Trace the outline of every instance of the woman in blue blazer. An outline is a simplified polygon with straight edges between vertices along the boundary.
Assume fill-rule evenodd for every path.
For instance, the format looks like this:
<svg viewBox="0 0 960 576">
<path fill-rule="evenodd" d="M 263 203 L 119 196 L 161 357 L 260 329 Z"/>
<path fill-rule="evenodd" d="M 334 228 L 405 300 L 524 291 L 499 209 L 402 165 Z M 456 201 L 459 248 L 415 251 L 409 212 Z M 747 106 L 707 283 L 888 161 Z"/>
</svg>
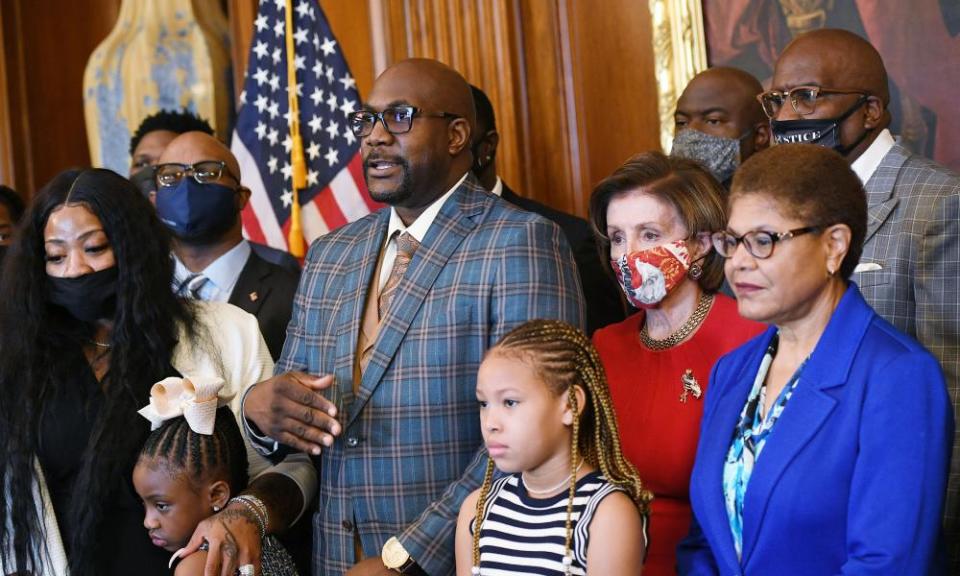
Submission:
<svg viewBox="0 0 960 576">
<path fill-rule="evenodd" d="M 714 234 L 715 249 L 728 258 L 725 269 L 743 317 L 772 324 L 765 333 L 720 359 L 712 371 L 690 491 L 694 517 L 690 535 L 677 549 L 680 574 L 793 575 L 871 574 L 898 575 L 942 574 L 941 517 L 954 425 L 951 407 L 940 368 L 932 354 L 876 314 L 848 279 L 857 265 L 867 231 L 866 200 L 859 180 L 839 154 L 821 147 L 801 144 L 777 146 L 751 157 L 735 175 L 730 196 L 728 230 Z"/>
</svg>

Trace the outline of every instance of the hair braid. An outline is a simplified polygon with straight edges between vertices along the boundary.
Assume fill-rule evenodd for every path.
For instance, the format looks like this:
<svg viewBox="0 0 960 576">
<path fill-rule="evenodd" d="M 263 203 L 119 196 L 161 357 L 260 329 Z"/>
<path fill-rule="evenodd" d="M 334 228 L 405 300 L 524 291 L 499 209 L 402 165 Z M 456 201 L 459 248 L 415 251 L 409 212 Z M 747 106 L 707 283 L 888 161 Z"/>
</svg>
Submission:
<svg viewBox="0 0 960 576">
<path fill-rule="evenodd" d="M 573 507 L 576 491 L 579 454 L 578 445 L 579 447 L 580 426 L 579 409 L 574 387 L 569 387 L 568 392 L 568 397 L 573 415 L 571 442 L 571 455 L 570 462 L 571 470 L 569 491 L 567 501 L 565 528 L 565 544 L 563 561 L 565 576 L 569 576 L 572 564 L 572 553 L 573 527 L 572 517 Z"/>
<path fill-rule="evenodd" d="M 493 460 L 488 458 L 483 482 L 480 491 L 477 503 L 474 523 L 473 544 L 473 564 L 476 569 L 475 572 L 479 575 L 480 555 L 479 544 L 480 526 L 482 522 L 486 500 L 492 485 L 493 477 L 495 466 Z"/>
<path fill-rule="evenodd" d="M 223 478 L 229 481 L 232 490 L 238 492 L 246 486 L 248 461 L 240 430 L 229 407 L 221 407 L 217 412 L 213 434 L 207 435 L 194 432 L 183 417 L 174 418 L 165 422 L 148 436 L 140 453 L 140 460 L 149 459 L 162 464 L 175 471 L 183 470 L 189 474 L 191 481 L 197 483 L 208 477 Z"/>
<path fill-rule="evenodd" d="M 565 555 L 565 569 L 570 570 L 573 528 L 572 517 L 578 469 L 581 460 L 599 469 L 607 480 L 623 489 L 634 502 L 642 515 L 647 516 L 653 496 L 644 486 L 635 467 L 623 456 L 617 423 L 600 358 L 587 336 L 580 330 L 564 322 L 552 320 L 534 320 L 521 325 L 506 335 L 488 354 L 495 353 L 519 357 L 530 364 L 544 383 L 557 394 L 567 393 L 574 417 L 571 438 L 571 481 L 567 509 Z M 478 502 L 474 534 L 474 572 L 479 573 L 480 558 L 479 543 L 482 514 L 490 487 L 488 479 L 492 477 L 492 463 L 491 459 Z M 580 386 L 587 398 L 581 410 L 576 397 L 576 386 Z"/>
</svg>

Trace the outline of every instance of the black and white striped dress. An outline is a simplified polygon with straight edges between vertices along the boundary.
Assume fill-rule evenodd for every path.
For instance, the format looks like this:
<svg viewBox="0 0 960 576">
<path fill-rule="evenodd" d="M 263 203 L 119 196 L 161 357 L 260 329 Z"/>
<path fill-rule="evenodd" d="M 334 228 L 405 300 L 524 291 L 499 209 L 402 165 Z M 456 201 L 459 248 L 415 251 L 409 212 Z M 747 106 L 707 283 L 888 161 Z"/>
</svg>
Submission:
<svg viewBox="0 0 960 576">
<path fill-rule="evenodd" d="M 564 575 L 563 559 L 565 546 L 568 491 L 549 498 L 539 499 L 531 497 L 526 490 L 518 473 L 495 480 L 486 501 L 480 537 L 480 575 L 485 576 L 530 576 Z M 570 574 L 585 575 L 589 527 L 594 514 L 601 501 L 609 494 L 622 489 L 608 482 L 598 470 L 581 477 L 577 483 L 572 516 L 574 530 L 572 546 L 573 558 Z M 471 534 L 475 529 L 475 520 L 471 527 Z"/>
</svg>

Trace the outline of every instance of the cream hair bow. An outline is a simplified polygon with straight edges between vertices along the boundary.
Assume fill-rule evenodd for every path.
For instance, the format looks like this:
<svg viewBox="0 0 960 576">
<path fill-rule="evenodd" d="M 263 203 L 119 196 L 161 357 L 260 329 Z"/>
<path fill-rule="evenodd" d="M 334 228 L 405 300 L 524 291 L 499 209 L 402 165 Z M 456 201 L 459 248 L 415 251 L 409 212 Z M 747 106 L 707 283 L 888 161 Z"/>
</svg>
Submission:
<svg viewBox="0 0 960 576">
<path fill-rule="evenodd" d="M 150 391 L 150 403 L 137 412 L 151 421 L 151 430 L 156 430 L 167 420 L 181 416 L 185 418 L 191 430 L 198 434 L 209 435 L 213 433 L 217 409 L 229 403 L 235 394 L 219 395 L 225 380 L 215 376 L 199 375 L 186 377 L 170 377 L 154 384 Z"/>
</svg>

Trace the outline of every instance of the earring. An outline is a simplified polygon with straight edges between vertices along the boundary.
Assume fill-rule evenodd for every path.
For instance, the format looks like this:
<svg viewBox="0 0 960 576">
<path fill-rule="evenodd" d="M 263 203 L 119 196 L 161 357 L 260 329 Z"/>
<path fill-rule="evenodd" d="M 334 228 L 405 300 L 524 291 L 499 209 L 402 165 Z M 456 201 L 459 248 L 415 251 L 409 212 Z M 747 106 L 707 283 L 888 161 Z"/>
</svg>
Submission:
<svg viewBox="0 0 960 576">
<path fill-rule="evenodd" d="M 836 271 L 831 269 L 829 266 L 827 269 L 827 273 L 828 277 L 832 277 L 835 275 Z"/>
<path fill-rule="evenodd" d="M 695 263 L 690 266 L 688 273 L 689 277 L 695 280 L 697 280 L 701 277 L 703 273 L 703 269 L 701 265 L 697 263 Z"/>
<path fill-rule="evenodd" d="M 220 511 L 220 506 L 214 505 L 213 507 L 213 511 L 216 513 Z"/>
</svg>

